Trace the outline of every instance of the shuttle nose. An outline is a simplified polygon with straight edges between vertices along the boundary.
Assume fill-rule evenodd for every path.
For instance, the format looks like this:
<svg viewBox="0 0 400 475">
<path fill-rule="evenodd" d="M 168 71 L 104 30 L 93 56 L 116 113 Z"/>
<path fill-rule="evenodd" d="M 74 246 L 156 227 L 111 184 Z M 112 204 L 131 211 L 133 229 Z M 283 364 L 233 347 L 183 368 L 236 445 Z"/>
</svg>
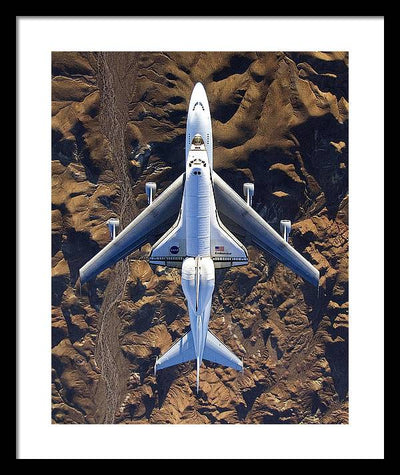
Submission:
<svg viewBox="0 0 400 475">
<path fill-rule="evenodd" d="M 205 102 L 207 99 L 205 88 L 201 82 L 197 82 L 194 87 L 192 93 L 192 99 L 195 99 L 196 101 Z"/>
<path fill-rule="evenodd" d="M 194 85 L 189 103 L 187 121 L 186 144 L 185 148 L 186 156 L 187 158 L 192 146 L 193 137 L 196 135 L 201 135 L 206 150 L 210 166 L 212 166 L 212 157 L 213 153 L 210 108 L 205 88 L 201 82 L 198 82 Z"/>
<path fill-rule="evenodd" d="M 194 87 L 193 92 L 200 93 L 205 93 L 205 89 L 202 83 L 201 82 L 197 82 Z"/>
</svg>

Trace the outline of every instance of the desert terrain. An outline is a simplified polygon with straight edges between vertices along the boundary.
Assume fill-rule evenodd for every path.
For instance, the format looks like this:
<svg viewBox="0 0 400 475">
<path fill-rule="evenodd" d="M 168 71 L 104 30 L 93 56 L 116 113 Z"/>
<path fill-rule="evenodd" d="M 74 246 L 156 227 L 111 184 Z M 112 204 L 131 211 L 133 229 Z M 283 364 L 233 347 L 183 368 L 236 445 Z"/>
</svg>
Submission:
<svg viewBox="0 0 400 475">
<path fill-rule="evenodd" d="M 348 281 L 348 53 L 338 52 L 52 52 L 52 204 L 51 308 L 52 356 L 52 422 L 56 424 L 220 424 L 347 424 L 349 410 L 348 387 L 348 330 L 349 322 Z M 183 172 L 186 116 L 191 92 L 196 81 L 202 81 L 210 102 L 214 143 L 214 170 L 240 195 L 244 182 L 255 182 L 254 209 L 278 231 L 281 218 L 293 221 L 290 243 L 321 271 L 320 293 L 272 257 L 249 245 L 249 265 L 217 271 L 209 328 L 244 362 L 244 373 L 203 361 L 200 374 L 200 392 L 196 395 L 196 369 L 193 361 L 153 373 L 154 360 L 189 330 L 189 319 L 180 281 L 180 270 L 148 265 L 151 242 L 83 286 L 78 285 L 79 268 L 110 241 L 106 220 L 117 216 L 123 230 L 147 205 L 145 182 L 155 181 L 158 195 Z"/>
</svg>

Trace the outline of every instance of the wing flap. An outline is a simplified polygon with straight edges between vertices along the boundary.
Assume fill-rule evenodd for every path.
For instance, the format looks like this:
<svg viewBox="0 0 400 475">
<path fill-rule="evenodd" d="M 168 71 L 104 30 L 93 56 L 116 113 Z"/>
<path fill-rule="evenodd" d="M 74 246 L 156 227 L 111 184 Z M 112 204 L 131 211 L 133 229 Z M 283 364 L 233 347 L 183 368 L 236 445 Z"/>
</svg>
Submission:
<svg viewBox="0 0 400 475">
<path fill-rule="evenodd" d="M 245 234 L 251 239 L 252 243 L 271 254 L 296 273 L 315 286 L 319 286 L 319 271 L 291 246 L 250 206 L 213 171 L 213 181 L 214 191 L 218 212 L 228 218 L 241 228 L 245 230 Z"/>
<path fill-rule="evenodd" d="M 169 219 L 178 214 L 180 207 L 182 198 L 184 182 L 184 174 L 177 179 L 143 211 L 113 240 L 83 266 L 80 270 L 80 279 L 82 284 L 125 257 L 145 243 L 154 232 L 158 228 Z"/>
</svg>

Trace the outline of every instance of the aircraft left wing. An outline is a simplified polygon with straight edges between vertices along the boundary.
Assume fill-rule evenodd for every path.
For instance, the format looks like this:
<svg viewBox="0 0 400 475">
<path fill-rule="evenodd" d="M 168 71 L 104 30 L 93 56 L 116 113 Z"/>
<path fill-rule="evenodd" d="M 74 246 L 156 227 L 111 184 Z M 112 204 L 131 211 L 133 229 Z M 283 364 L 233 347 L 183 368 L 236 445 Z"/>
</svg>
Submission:
<svg viewBox="0 0 400 475">
<path fill-rule="evenodd" d="M 213 187 L 217 209 L 222 218 L 225 217 L 235 224 L 235 226 L 241 230 L 241 234 L 248 237 L 252 243 L 263 250 L 267 251 L 292 270 L 314 286 L 319 286 L 319 271 L 288 243 L 250 206 L 221 178 L 213 171 Z"/>
<path fill-rule="evenodd" d="M 155 371 L 179 364 L 191 360 L 196 359 L 196 355 L 192 332 L 190 331 L 175 343 L 172 346 L 168 351 L 159 358 L 157 358 L 155 366 Z"/>
<path fill-rule="evenodd" d="M 79 271 L 81 284 L 86 282 L 104 270 L 125 257 L 148 241 L 149 237 L 153 235 L 168 220 L 179 213 L 183 192 L 185 174 L 183 174 L 177 179 L 144 210 L 113 240 L 84 265 Z"/>
</svg>

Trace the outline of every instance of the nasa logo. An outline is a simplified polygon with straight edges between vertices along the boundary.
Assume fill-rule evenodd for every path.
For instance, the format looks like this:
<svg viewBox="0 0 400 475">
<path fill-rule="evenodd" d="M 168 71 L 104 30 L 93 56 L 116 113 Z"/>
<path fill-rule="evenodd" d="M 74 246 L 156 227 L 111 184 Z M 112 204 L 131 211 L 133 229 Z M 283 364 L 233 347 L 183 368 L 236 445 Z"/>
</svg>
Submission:
<svg viewBox="0 0 400 475">
<path fill-rule="evenodd" d="M 175 254 L 177 254 L 179 251 L 179 247 L 177 246 L 172 246 L 170 249 L 170 253 Z"/>
</svg>

